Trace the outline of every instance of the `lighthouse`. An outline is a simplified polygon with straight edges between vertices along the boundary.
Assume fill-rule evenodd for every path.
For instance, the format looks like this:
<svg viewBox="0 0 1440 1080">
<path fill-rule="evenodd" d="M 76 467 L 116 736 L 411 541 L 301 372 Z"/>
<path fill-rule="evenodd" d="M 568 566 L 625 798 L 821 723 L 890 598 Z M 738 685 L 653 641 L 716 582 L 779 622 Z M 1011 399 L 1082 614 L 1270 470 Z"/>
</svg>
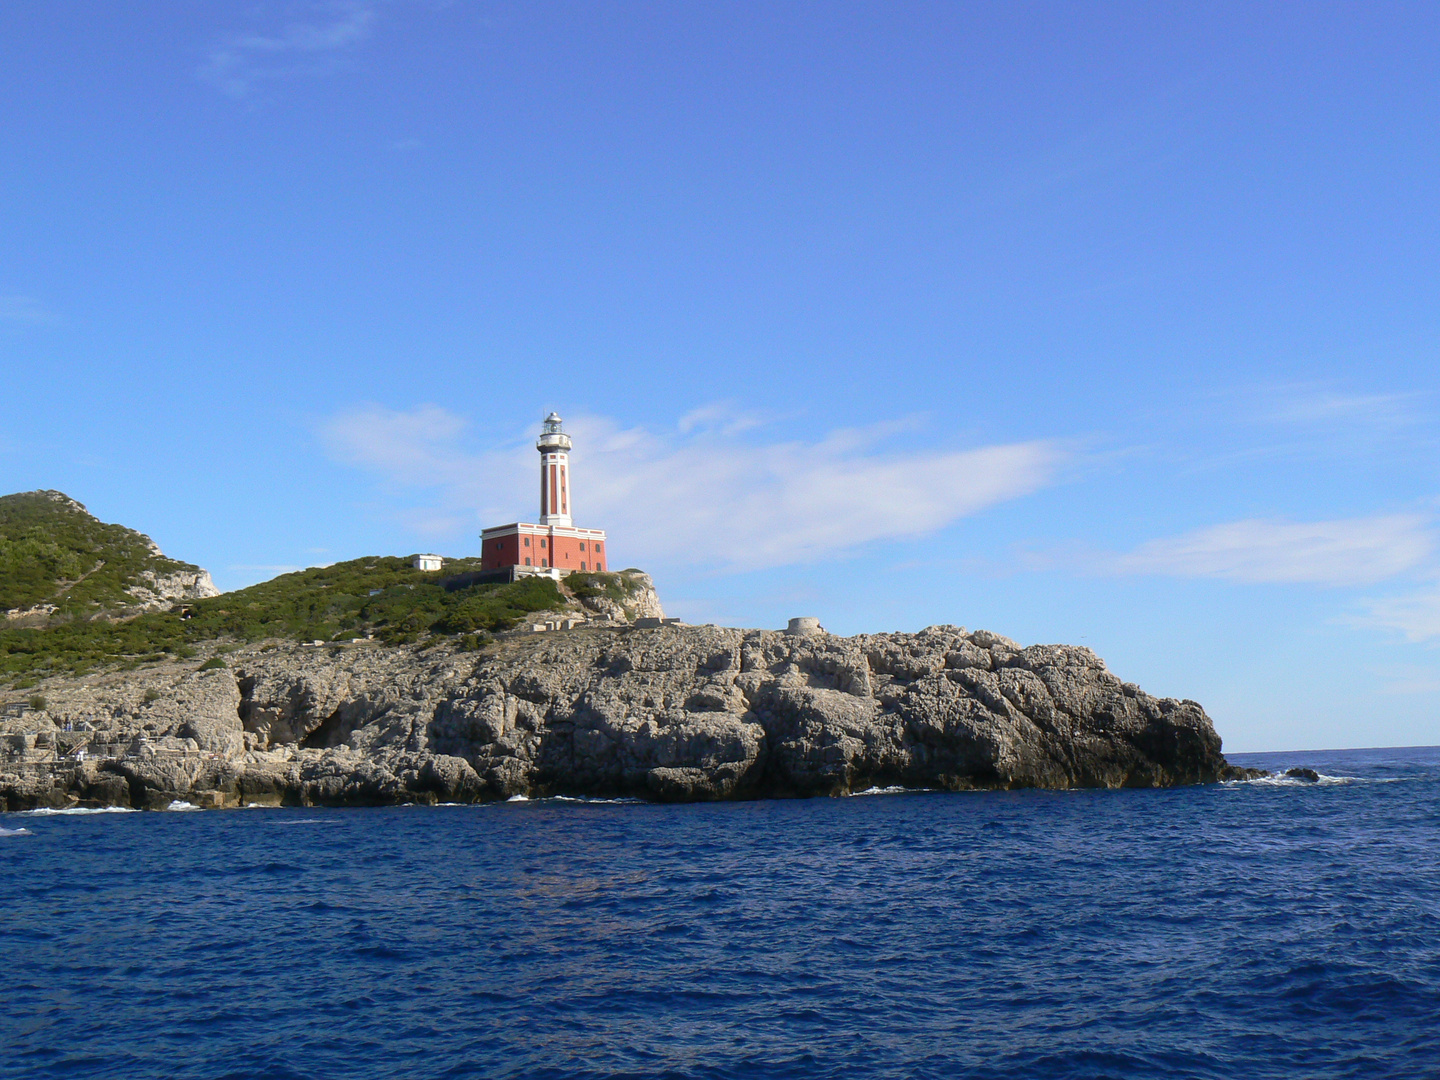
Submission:
<svg viewBox="0 0 1440 1080">
<path fill-rule="evenodd" d="M 544 422 L 542 433 L 537 442 L 537 449 L 541 453 L 540 523 L 547 526 L 556 525 L 569 528 L 573 524 L 569 509 L 568 459 L 573 440 L 563 431 L 563 422 L 557 413 L 551 412 Z"/>
<path fill-rule="evenodd" d="M 572 438 L 564 432 L 562 418 L 552 411 L 545 419 L 536 447 L 540 455 L 540 511 L 537 522 L 517 522 L 485 529 L 482 533 L 482 573 L 508 570 L 512 578 L 539 575 L 559 578 L 573 572 L 602 571 L 608 564 L 605 531 L 577 528 L 572 521 L 570 453 Z"/>
</svg>

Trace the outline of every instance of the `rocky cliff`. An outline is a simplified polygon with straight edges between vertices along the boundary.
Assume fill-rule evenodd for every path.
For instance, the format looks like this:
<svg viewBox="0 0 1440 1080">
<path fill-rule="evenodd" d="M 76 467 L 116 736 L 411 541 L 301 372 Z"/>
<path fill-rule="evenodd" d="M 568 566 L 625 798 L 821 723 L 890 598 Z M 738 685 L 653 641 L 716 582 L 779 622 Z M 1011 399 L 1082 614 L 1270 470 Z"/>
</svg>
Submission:
<svg viewBox="0 0 1440 1080">
<path fill-rule="evenodd" d="M 45 707 L 0 723 L 0 803 L 13 810 L 80 803 L 164 807 L 176 799 L 207 806 L 477 801 L 552 794 L 679 800 L 834 795 L 880 786 L 966 788 L 1167 786 L 1210 782 L 1245 773 L 1227 766 L 1211 721 L 1196 702 L 1154 698 L 1111 674 L 1089 649 L 1054 645 L 1022 647 L 996 634 L 941 625 L 916 633 L 842 637 L 669 625 L 657 627 L 611 626 L 504 636 L 477 653 L 450 644 L 389 648 L 372 643 L 314 648 L 273 642 L 228 653 L 224 669 L 172 662 L 138 672 L 47 683 Z"/>
</svg>

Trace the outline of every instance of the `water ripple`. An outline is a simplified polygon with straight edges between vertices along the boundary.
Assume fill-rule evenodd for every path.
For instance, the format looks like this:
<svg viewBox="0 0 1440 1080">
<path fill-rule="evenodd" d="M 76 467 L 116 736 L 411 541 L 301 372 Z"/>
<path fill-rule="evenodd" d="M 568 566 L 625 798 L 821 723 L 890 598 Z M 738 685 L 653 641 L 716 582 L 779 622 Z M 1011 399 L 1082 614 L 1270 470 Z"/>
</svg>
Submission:
<svg viewBox="0 0 1440 1080">
<path fill-rule="evenodd" d="M 0 1075 L 34 1077 L 300 1078 L 505 1077 L 767 1078 L 772 1077 L 1402 1077 L 1440 1075 L 1434 1004 L 1440 997 L 1440 751 L 1284 755 L 1257 762 L 1275 770 L 1303 766 L 1336 781 L 1225 785 L 1179 791 L 928 793 L 884 790 L 884 798 L 677 806 L 539 799 L 462 812 L 447 808 L 104 815 L 37 813 L 1 833 L 0 931 L 11 975 L 0 1001 Z"/>
</svg>

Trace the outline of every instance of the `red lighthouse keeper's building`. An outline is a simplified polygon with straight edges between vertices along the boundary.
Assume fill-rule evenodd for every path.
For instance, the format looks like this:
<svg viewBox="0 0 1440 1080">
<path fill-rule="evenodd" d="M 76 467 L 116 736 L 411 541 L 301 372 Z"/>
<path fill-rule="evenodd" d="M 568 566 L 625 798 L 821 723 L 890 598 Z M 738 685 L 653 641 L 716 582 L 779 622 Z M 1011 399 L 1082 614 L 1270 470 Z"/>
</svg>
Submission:
<svg viewBox="0 0 1440 1080">
<path fill-rule="evenodd" d="M 538 524 L 519 522 L 485 529 L 482 533 L 482 572 L 510 569 L 514 577 L 541 575 L 558 578 L 575 571 L 601 571 L 607 566 L 606 535 L 603 530 L 574 528 L 571 512 L 568 454 L 572 446 L 572 439 L 563 432 L 561 418 L 553 411 L 546 419 L 536 446 L 541 456 L 540 513 Z"/>
</svg>

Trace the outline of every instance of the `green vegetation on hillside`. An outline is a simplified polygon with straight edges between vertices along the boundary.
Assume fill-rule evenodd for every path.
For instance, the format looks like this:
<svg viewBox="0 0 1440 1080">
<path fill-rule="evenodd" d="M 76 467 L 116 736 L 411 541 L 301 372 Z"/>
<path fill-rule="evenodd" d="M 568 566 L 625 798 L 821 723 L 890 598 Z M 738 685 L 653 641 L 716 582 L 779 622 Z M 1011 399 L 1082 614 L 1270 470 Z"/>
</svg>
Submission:
<svg viewBox="0 0 1440 1080">
<path fill-rule="evenodd" d="M 248 588 L 120 621 L 77 619 L 40 629 L 0 629 L 0 677 L 18 685 L 53 673 L 78 672 L 113 663 L 135 664 L 194 655 L 199 644 L 224 639 L 251 642 L 269 638 L 340 641 L 371 635 L 388 644 L 412 642 L 424 634 L 469 635 L 507 629 L 534 612 L 563 608 L 566 598 L 549 578 L 529 578 L 513 583 L 476 584 L 448 591 L 441 581 L 478 568 L 478 560 L 457 560 L 447 564 L 444 576 L 412 569 L 405 558 L 372 557 L 291 573 Z"/>
<path fill-rule="evenodd" d="M 83 506 L 57 491 L 36 491 L 0 497 L 0 610 L 27 609 L 44 603 L 57 606 L 56 616 L 85 617 L 99 611 L 112 611 L 136 602 L 125 589 L 144 582 L 140 574 L 148 569 L 159 574 L 199 570 L 196 566 L 159 556 L 149 538 L 123 526 L 102 523 L 88 513 Z"/>
<path fill-rule="evenodd" d="M 616 573 L 593 572 L 571 574 L 566 579 L 567 588 L 579 599 L 604 596 L 617 603 L 624 605 L 633 598 L 635 587 L 632 580 Z"/>
<path fill-rule="evenodd" d="M 46 626 L 18 626 L 0 621 L 0 682 L 20 690 L 51 674 L 76 673 L 116 664 L 133 665 L 196 656 L 202 643 L 223 641 L 252 642 L 271 638 L 333 642 L 372 637 L 385 644 L 407 644 L 428 635 L 456 635 L 465 648 L 477 648 L 490 633 L 511 628 L 535 612 L 566 608 L 568 592 L 581 600 L 603 596 L 625 606 L 640 586 L 625 573 L 571 574 L 563 592 L 551 578 L 528 578 L 512 583 L 468 584 L 481 565 L 478 559 L 449 560 L 441 574 L 413 569 L 408 558 L 370 557 L 292 573 L 234 592 L 139 613 L 127 588 L 144 582 L 140 573 L 197 572 L 200 568 L 156 555 L 149 538 L 125 527 L 100 523 L 79 504 L 58 492 L 42 491 L 0 497 L 0 611 L 55 604 Z"/>
<path fill-rule="evenodd" d="M 183 621 L 192 641 L 226 637 L 249 641 L 271 637 L 334 640 L 360 636 L 369 631 L 388 643 L 412 641 L 422 632 L 462 633 L 505 629 L 532 612 L 562 607 L 565 601 L 552 579 L 530 577 L 514 583 L 473 585 L 450 591 L 441 582 L 479 569 L 479 559 L 451 560 L 442 575 L 413 569 L 407 560 L 390 557 L 371 557 L 288 574 L 248 588 L 188 605 L 191 617 Z"/>
</svg>

